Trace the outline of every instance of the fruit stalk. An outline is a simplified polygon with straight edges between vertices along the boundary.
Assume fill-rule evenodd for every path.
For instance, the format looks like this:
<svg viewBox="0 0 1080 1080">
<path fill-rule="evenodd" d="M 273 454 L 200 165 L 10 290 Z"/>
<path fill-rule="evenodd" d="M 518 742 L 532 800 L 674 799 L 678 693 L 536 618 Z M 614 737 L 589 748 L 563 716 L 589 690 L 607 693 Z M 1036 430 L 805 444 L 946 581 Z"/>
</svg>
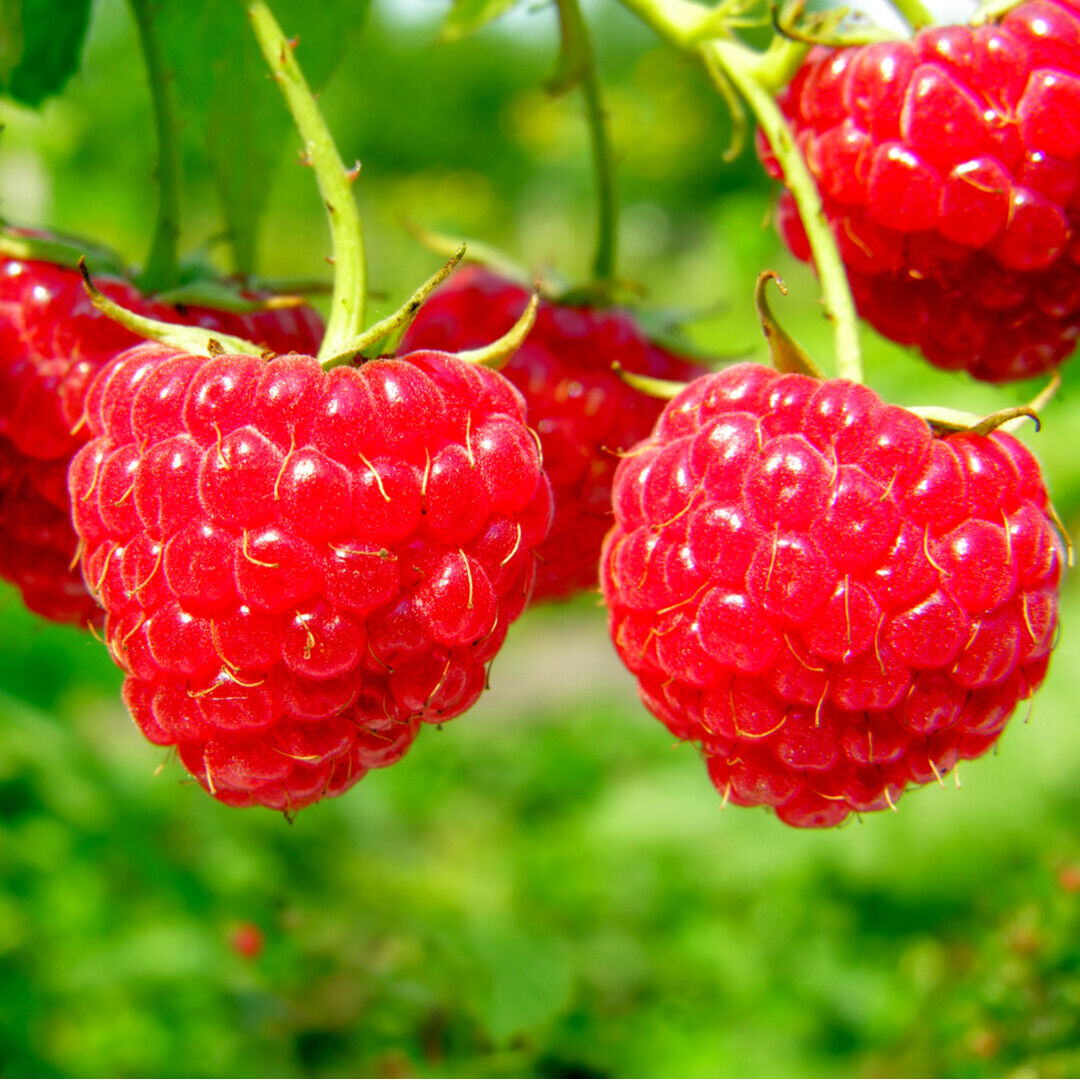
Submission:
<svg viewBox="0 0 1080 1080">
<path fill-rule="evenodd" d="M 609 282 L 613 278 L 616 258 L 618 205 L 614 162 L 606 113 L 603 104 L 594 48 L 578 0 L 557 0 L 561 28 L 563 56 L 575 56 L 577 68 L 575 72 L 581 88 L 589 131 L 595 174 L 598 218 L 592 277 L 599 282 Z"/>
<path fill-rule="evenodd" d="M 682 0 L 621 0 L 622 4 L 641 18 L 661 36 L 684 50 L 697 53 L 705 64 L 720 69 L 751 107 L 784 172 L 785 181 L 794 198 L 806 232 L 821 283 L 825 311 L 833 324 L 837 374 L 861 383 L 862 367 L 856 311 L 848 282 L 834 238 L 824 218 L 819 190 L 794 140 L 787 123 L 766 86 L 770 81 L 759 54 L 736 42 L 715 39 L 714 13 Z"/>
<path fill-rule="evenodd" d="M 927 7 L 919 0 L 890 0 L 891 4 L 899 13 L 913 31 L 929 27 L 935 25 L 935 19 Z"/>
<path fill-rule="evenodd" d="M 156 224 L 147 260 L 137 283 L 141 292 L 152 293 L 175 286 L 179 279 L 178 245 L 180 226 L 180 185 L 181 167 L 177 133 L 177 124 L 162 55 L 153 22 L 155 5 L 153 0 L 129 0 L 146 68 L 151 95 L 158 151 L 157 174 L 159 204 Z"/>
<path fill-rule="evenodd" d="M 863 375 L 858 333 L 858 323 L 853 298 L 834 237 L 826 222 L 817 185 L 796 145 L 787 123 L 772 97 L 754 74 L 755 55 L 743 46 L 731 42 L 713 41 L 701 48 L 714 59 L 751 106 L 783 169 L 787 185 L 794 198 L 809 241 L 820 280 L 826 313 L 833 322 L 836 369 L 841 377 L 861 383 Z"/>
<path fill-rule="evenodd" d="M 293 55 L 293 44 L 287 39 L 265 3 L 257 0 L 247 9 L 261 50 L 286 100 L 289 110 L 304 141 L 305 160 L 313 166 L 329 220 L 333 251 L 334 283 L 326 332 L 317 357 L 321 360 L 341 352 L 342 345 L 358 335 L 363 325 L 366 299 L 366 266 L 361 218 L 350 186 L 358 171 L 346 170 L 327 126 L 320 114 L 313 95 Z"/>
</svg>

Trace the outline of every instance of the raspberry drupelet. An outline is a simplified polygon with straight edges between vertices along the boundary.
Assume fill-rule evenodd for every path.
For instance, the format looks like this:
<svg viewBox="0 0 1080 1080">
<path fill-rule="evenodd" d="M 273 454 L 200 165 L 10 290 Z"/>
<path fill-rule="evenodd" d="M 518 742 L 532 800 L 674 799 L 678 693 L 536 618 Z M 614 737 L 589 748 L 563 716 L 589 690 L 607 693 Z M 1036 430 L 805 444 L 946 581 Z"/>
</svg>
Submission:
<svg viewBox="0 0 1080 1080">
<path fill-rule="evenodd" d="M 551 533 L 540 549 L 534 601 L 561 599 L 596 585 L 599 547 L 611 523 L 611 484 L 620 453 L 647 436 L 663 404 L 620 381 L 611 371 L 614 360 L 633 373 L 683 381 L 703 372 L 703 366 L 674 355 L 648 340 L 628 312 L 541 302 L 534 328 L 502 372 L 525 396 L 528 422 L 539 434 L 545 468 L 553 486 L 556 511 Z M 481 267 L 462 268 L 423 305 L 404 339 L 402 347 L 457 350 L 478 347 L 504 333 L 522 313 L 529 300 L 528 290 Z"/>
<path fill-rule="evenodd" d="M 122 354 L 99 374 L 87 397 L 90 440 L 74 458 L 68 479 L 85 574 L 106 612 L 104 638 L 126 675 L 124 697 L 139 728 L 156 745 L 175 746 L 185 767 L 215 798 L 234 806 L 262 805 L 290 812 L 348 788 L 372 768 L 400 759 L 423 722 L 440 723 L 468 709 L 484 688 L 487 666 L 528 600 L 534 576 L 534 551 L 550 527 L 552 499 L 519 393 L 497 373 L 446 354 L 427 351 L 324 371 L 313 357 L 196 356 L 150 343 Z"/>
<path fill-rule="evenodd" d="M 889 339 L 918 348 L 933 364 L 995 382 L 1028 377 L 1056 367 L 1073 351 L 1080 331 L 1080 7 L 1072 0 L 1030 0 L 1008 11 L 999 24 L 936 27 L 919 32 L 912 40 L 838 49 L 815 48 L 779 100 L 817 183 L 861 314 Z M 809 261 L 810 249 L 790 192 L 783 192 L 778 207 L 778 228 L 797 257 Z M 782 169 L 761 137 L 758 146 L 769 173 L 782 180 Z"/>
<path fill-rule="evenodd" d="M 89 436 L 82 421 L 86 389 L 96 373 L 108 362 L 140 339 L 96 310 L 86 294 L 78 271 L 42 261 L 0 257 L 0 576 L 17 585 L 28 608 L 57 622 L 100 623 L 101 611 L 88 592 L 75 563 L 77 539 L 72 528 L 66 476 L 71 457 Z M 195 307 L 178 308 L 147 300 L 125 281 L 101 279 L 104 290 L 123 305 L 144 315 L 243 337 L 278 351 L 314 351 L 322 335 L 322 324 L 316 312 L 307 306 L 241 315 Z"/>
<path fill-rule="evenodd" d="M 1063 551 L 1037 461 L 1009 433 L 936 435 L 924 420 L 852 382 L 780 374 L 765 366 L 742 364 L 692 383 L 668 404 L 652 436 L 620 464 L 613 491 L 616 525 L 605 540 L 600 572 L 616 649 L 638 681 L 642 700 L 677 736 L 700 745 L 713 782 L 728 802 L 770 806 L 789 825 L 828 827 L 857 812 L 893 806 L 909 784 L 922 785 L 992 748 L 1017 705 L 1042 683 L 1054 643 Z"/>
</svg>

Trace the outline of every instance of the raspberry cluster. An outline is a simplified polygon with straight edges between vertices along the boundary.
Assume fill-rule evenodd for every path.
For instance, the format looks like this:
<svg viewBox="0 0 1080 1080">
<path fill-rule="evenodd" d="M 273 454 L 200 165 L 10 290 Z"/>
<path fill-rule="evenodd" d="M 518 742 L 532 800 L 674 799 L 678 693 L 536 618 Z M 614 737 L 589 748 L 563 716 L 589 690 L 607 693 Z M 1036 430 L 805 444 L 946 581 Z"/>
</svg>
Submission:
<svg viewBox="0 0 1080 1080">
<path fill-rule="evenodd" d="M 65 477 L 71 457 L 88 437 L 83 419 L 85 395 L 92 378 L 105 364 L 138 340 L 133 334 L 97 311 L 89 300 L 77 271 L 41 261 L 0 258 L 0 477 L 0 575 L 18 586 L 28 607 L 52 620 L 80 624 L 100 621 L 101 613 L 73 563 L 77 544 Z M 179 309 L 144 298 L 127 282 L 102 280 L 102 288 L 112 299 L 143 315 L 239 336 L 281 351 L 316 349 L 322 332 L 321 320 L 311 307 L 264 311 L 244 316 L 194 307 Z"/>
<path fill-rule="evenodd" d="M 233 806 L 261 805 L 291 811 L 349 787 L 373 767 L 390 764 L 406 752 L 422 721 L 442 722 L 470 707 L 485 685 L 486 667 L 530 596 L 536 548 L 549 529 L 553 502 L 520 396 L 500 375 L 446 354 L 427 352 L 324 371 L 310 355 L 197 357 L 153 343 L 124 352 L 99 373 L 85 401 L 90 439 L 72 460 L 69 484 L 85 576 L 106 612 L 104 635 L 113 658 L 126 671 L 124 698 L 144 735 L 158 745 L 175 746 L 184 765 L 213 796 Z"/>
<path fill-rule="evenodd" d="M 999 25 L 933 27 L 916 34 L 914 39 L 841 49 L 815 48 L 779 100 L 817 183 L 861 314 L 889 339 L 917 347 L 935 366 L 966 370 L 979 379 L 1004 382 L 1055 368 L 1073 349 L 1080 331 L 1080 8 L 1074 0 L 1029 0 L 1008 12 Z M 789 191 L 780 197 L 778 223 L 786 243 L 799 258 L 809 261 L 810 249 Z M 782 169 L 761 138 L 758 147 L 769 173 L 782 180 Z"/>
<path fill-rule="evenodd" d="M 1042 684 L 1054 638 L 1063 555 L 1038 464 L 1021 443 L 1007 433 L 935 435 L 923 419 L 846 380 L 819 380 L 744 363 L 695 381 L 667 406 L 654 431 L 619 467 L 613 491 L 616 524 L 605 542 L 600 571 L 615 647 L 638 679 L 642 700 L 678 737 L 701 745 L 714 784 L 734 804 L 773 806 L 781 819 L 799 827 L 836 825 L 849 814 L 892 806 L 909 784 L 922 784 L 992 747 L 1018 703 Z"/>
<path fill-rule="evenodd" d="M 556 512 L 550 535 L 540 548 L 535 600 L 560 599 L 596 585 L 598 556 L 603 537 L 611 525 L 611 486 L 619 454 L 648 435 L 663 403 L 626 385 L 612 373 L 613 360 L 632 373 L 682 381 L 701 373 L 702 368 L 649 342 L 630 315 L 622 311 L 541 302 L 533 330 L 502 372 L 525 396 L 528 422 L 539 434 L 545 468 L 554 489 Z M 525 309 L 530 295 L 524 288 L 485 269 L 471 265 L 458 271 L 423 305 L 403 342 L 404 349 L 431 348 L 455 351 L 483 346 L 506 332 Z"/>
</svg>

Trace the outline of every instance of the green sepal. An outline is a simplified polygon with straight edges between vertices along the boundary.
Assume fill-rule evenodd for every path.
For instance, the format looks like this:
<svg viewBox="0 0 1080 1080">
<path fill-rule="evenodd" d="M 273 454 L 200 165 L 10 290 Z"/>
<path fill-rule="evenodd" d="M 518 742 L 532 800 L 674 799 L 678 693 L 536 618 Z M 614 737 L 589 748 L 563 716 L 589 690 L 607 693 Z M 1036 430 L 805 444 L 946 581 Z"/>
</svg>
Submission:
<svg viewBox="0 0 1080 1080">
<path fill-rule="evenodd" d="M 770 9 L 773 25 L 780 39 L 805 45 L 806 50 L 815 45 L 830 47 L 859 46 L 882 42 L 904 40 L 904 35 L 896 31 L 866 23 L 842 30 L 841 26 L 850 18 L 851 12 L 846 6 L 806 14 L 804 0 L 795 0 L 781 9 L 775 1 L 771 0 Z M 787 79 L 774 89 L 786 84 L 795 73 L 793 69 Z M 773 86 L 772 80 L 767 84 Z"/>
<path fill-rule="evenodd" d="M 138 336 L 164 344 L 195 355 L 212 356 L 228 353 L 262 356 L 266 351 L 256 344 L 237 337 L 198 327 L 172 324 L 137 314 L 125 308 L 98 290 L 91 277 L 85 259 L 81 259 L 78 267 L 83 277 L 84 287 L 94 306 L 100 312 Z"/>
<path fill-rule="evenodd" d="M 173 306 L 189 306 L 210 308 L 239 315 L 244 315 L 267 310 L 299 307 L 305 303 L 304 296 L 273 293 L 263 296 L 253 296 L 239 283 L 217 280 L 206 279 L 193 281 L 156 293 L 154 298 Z"/>
<path fill-rule="evenodd" d="M 5 227 L 0 230 L 0 254 L 13 258 L 46 262 L 76 270 L 82 257 L 91 258 L 101 272 L 114 276 L 130 279 L 132 274 L 119 254 L 106 247 L 74 237 L 50 233 L 46 236 L 28 235 L 18 230 Z"/>
<path fill-rule="evenodd" d="M 537 279 L 527 268 L 496 247 L 482 241 L 453 236 L 424 228 L 407 219 L 402 221 L 403 227 L 419 242 L 429 250 L 445 259 L 453 258 L 463 246 L 466 250 L 463 262 L 482 266 L 501 276 L 526 288 L 531 288 Z M 548 295 L 547 287 L 542 287 L 543 294 Z"/>
<path fill-rule="evenodd" d="M 685 389 L 689 383 L 643 375 L 626 370 L 616 361 L 611 364 L 612 373 L 622 382 L 646 396 L 667 401 L 672 400 Z"/>
<path fill-rule="evenodd" d="M 386 318 L 378 322 L 351 340 L 342 344 L 338 351 L 322 360 L 322 364 L 325 370 L 351 363 L 358 354 L 368 358 L 378 355 L 389 355 L 395 353 L 402 338 L 424 302 L 461 262 L 466 250 L 463 243 L 443 267 L 416 289 L 407 302 Z"/>
<path fill-rule="evenodd" d="M 755 288 L 755 303 L 764 336 L 767 342 L 773 367 L 779 372 L 801 374 L 817 379 L 823 379 L 823 373 L 798 343 L 794 341 L 777 322 L 771 311 L 767 297 L 767 288 L 769 281 L 775 282 L 781 293 L 786 294 L 787 288 L 777 271 L 767 270 L 759 274 Z"/>
<path fill-rule="evenodd" d="M 539 289 L 535 288 L 525 309 L 513 326 L 503 335 L 486 346 L 469 350 L 460 350 L 456 354 L 459 359 L 497 370 L 504 368 L 529 335 L 535 323 L 540 301 Z"/>
</svg>

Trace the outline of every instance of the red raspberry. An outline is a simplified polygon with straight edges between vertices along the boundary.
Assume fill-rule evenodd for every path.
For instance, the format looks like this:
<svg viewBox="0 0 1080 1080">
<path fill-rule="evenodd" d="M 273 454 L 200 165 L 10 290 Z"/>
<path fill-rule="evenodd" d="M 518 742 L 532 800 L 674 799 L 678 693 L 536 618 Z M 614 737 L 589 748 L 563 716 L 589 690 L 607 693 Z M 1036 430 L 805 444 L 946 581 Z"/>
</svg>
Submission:
<svg viewBox="0 0 1080 1080">
<path fill-rule="evenodd" d="M 324 371 L 312 356 L 199 358 L 152 343 L 129 349 L 100 372 L 87 397 L 91 441 L 74 456 L 68 480 L 86 575 L 106 612 L 104 636 L 114 660 L 126 671 L 125 700 L 139 728 L 156 745 L 176 746 L 182 763 L 211 794 L 232 806 L 260 805 L 291 811 L 348 788 L 368 770 L 400 759 L 423 721 L 439 723 L 468 709 L 484 688 L 486 667 L 528 599 L 534 572 L 533 550 L 550 527 L 551 497 L 519 395 L 498 373 L 431 351 Z"/>
<path fill-rule="evenodd" d="M 1005 381 L 1033 375 L 1058 366 L 1073 349 L 1080 331 L 1080 11 L 1075 0 L 1031 0 L 1012 9 L 998 25 L 937 27 L 919 32 L 913 40 L 834 50 L 815 47 L 780 101 L 820 190 L 860 312 L 887 338 L 916 347 L 937 367 L 966 370 L 980 380 Z M 780 200 L 778 222 L 786 243 L 799 258 L 809 260 L 809 247 L 789 191 Z M 781 168 L 761 139 L 758 148 L 772 176 L 781 178 Z"/>
<path fill-rule="evenodd" d="M 702 367 L 675 356 L 647 340 L 628 313 L 544 302 L 540 305 L 534 328 L 502 372 L 525 395 L 528 422 L 539 434 L 545 468 L 554 489 L 556 512 L 550 535 L 538 552 L 539 565 L 534 600 L 560 599 L 597 584 L 597 558 L 603 538 L 611 524 L 611 485 L 619 454 L 647 436 L 663 404 L 625 385 L 610 370 L 614 360 L 633 373 L 684 381 L 702 372 Z M 525 289 L 482 268 L 473 265 L 460 270 L 425 303 L 405 337 L 402 348 L 434 348 L 455 351 L 483 346 L 507 332 L 524 310 L 530 297 Z"/>
<path fill-rule="evenodd" d="M 265 945 L 265 936 L 259 926 L 251 921 L 244 921 L 234 926 L 230 931 L 228 937 L 229 946 L 236 955 L 246 960 L 257 960 L 262 953 Z"/>
<path fill-rule="evenodd" d="M 713 781 L 726 798 L 740 805 L 767 804 L 792 825 L 823 826 L 894 803 L 909 783 L 922 784 L 992 747 L 1016 706 L 1042 683 L 1054 641 L 1063 553 L 1037 463 L 1021 443 L 1008 434 L 934 436 L 925 421 L 855 383 L 778 374 L 765 366 L 741 364 L 694 382 L 667 406 L 653 435 L 620 464 L 612 491 L 617 524 L 605 540 L 600 573 L 616 649 L 638 679 L 642 699 L 676 736 L 700 744 Z"/>
<path fill-rule="evenodd" d="M 76 429 L 82 416 L 86 389 L 96 372 L 108 361 L 140 339 L 93 308 L 77 271 L 40 261 L 0 258 L 0 565 L 0 576 L 18 585 L 29 608 L 57 622 L 100 622 L 101 613 L 73 564 L 77 544 L 66 487 L 66 473 L 72 455 L 88 438 L 85 427 Z M 195 325 L 262 343 L 277 351 L 314 351 L 322 335 L 321 320 L 311 308 L 266 311 L 244 316 L 198 308 L 178 309 L 142 298 L 132 286 L 120 281 L 101 281 L 103 289 L 123 306 L 154 318 Z"/>
</svg>

